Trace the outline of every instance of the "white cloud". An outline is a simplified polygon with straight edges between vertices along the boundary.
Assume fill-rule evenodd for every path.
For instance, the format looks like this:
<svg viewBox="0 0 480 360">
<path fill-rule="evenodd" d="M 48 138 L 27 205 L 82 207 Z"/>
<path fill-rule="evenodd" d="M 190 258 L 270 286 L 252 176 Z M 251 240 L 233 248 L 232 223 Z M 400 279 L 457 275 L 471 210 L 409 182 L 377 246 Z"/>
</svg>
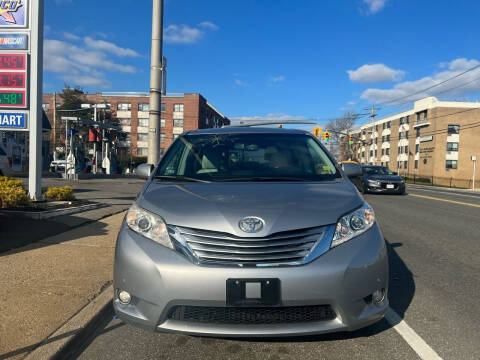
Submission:
<svg viewBox="0 0 480 360">
<path fill-rule="evenodd" d="M 285 76 L 281 75 L 277 76 L 273 76 L 269 78 L 271 79 L 269 80 L 271 84 L 278 84 L 284 82 L 286 80 Z"/>
<path fill-rule="evenodd" d="M 239 79 L 234 79 L 235 86 L 236 85 L 241 87 L 245 87 L 249 85 L 245 82 Z"/>
<path fill-rule="evenodd" d="M 476 69 L 438 86 L 407 98 L 396 100 L 430 87 L 448 79 L 476 66 L 480 64 L 480 60 L 472 59 L 459 58 L 449 62 L 439 64 L 439 69 L 447 69 L 426 77 L 416 80 L 399 83 L 390 89 L 383 89 L 371 88 L 366 90 L 362 93 L 361 98 L 373 103 L 381 104 L 386 103 L 390 105 L 398 105 L 417 100 L 425 97 L 446 94 L 450 97 L 453 96 L 458 96 L 470 93 L 480 92 L 480 68 Z"/>
<path fill-rule="evenodd" d="M 164 38 L 165 42 L 175 44 L 191 44 L 196 43 L 202 39 L 205 35 L 205 31 L 212 30 L 214 31 L 218 29 L 218 26 L 211 22 L 206 21 L 199 24 L 198 27 L 191 27 L 187 25 L 176 25 L 174 24 L 170 25 L 164 29 Z"/>
<path fill-rule="evenodd" d="M 132 54 L 137 52 L 132 53 L 112 43 L 103 48 L 99 46 L 97 40 L 85 41 L 85 46 L 77 45 L 67 41 L 48 39 L 44 39 L 44 70 L 55 73 L 60 78 L 75 85 L 103 88 L 109 88 L 111 83 L 107 79 L 104 71 L 126 73 L 136 73 L 135 67 L 118 63 L 113 60 L 111 56 L 107 56 L 108 52 L 116 53 L 117 56 L 135 56 Z M 93 50 L 89 44 L 98 45 Z"/>
<path fill-rule="evenodd" d="M 374 14 L 382 10 L 384 7 L 387 1 L 388 0 L 363 0 L 363 2 L 367 5 L 368 9 L 368 13 L 373 14 Z"/>
<path fill-rule="evenodd" d="M 355 70 L 347 70 L 349 77 L 352 82 L 361 83 L 369 83 L 392 82 L 399 81 L 403 79 L 405 72 L 401 70 L 396 70 L 389 67 L 383 64 L 379 63 L 377 64 L 367 64 L 363 65 Z"/>
<path fill-rule="evenodd" d="M 206 29 L 212 30 L 215 31 L 219 29 L 219 27 L 215 24 L 209 21 L 204 21 L 199 24 L 199 27 Z"/>
<path fill-rule="evenodd" d="M 109 52 L 115 55 L 122 57 L 137 57 L 140 55 L 135 51 L 128 48 L 123 48 L 116 45 L 114 43 L 103 40 L 95 40 L 88 36 L 83 39 L 85 44 L 88 48 L 102 51 Z"/>
<path fill-rule="evenodd" d="M 348 101 L 347 104 L 349 106 L 353 106 L 358 102 L 354 101 Z"/>
<path fill-rule="evenodd" d="M 66 39 L 73 40 L 77 41 L 81 39 L 81 37 L 69 32 L 63 32 L 63 35 Z"/>
</svg>

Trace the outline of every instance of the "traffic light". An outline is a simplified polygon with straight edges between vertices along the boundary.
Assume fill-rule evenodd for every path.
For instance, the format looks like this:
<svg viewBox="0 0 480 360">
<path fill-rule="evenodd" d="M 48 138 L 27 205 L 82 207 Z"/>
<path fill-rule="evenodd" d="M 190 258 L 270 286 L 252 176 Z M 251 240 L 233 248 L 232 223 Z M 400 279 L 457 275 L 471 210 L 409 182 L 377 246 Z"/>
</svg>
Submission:
<svg viewBox="0 0 480 360">
<path fill-rule="evenodd" d="M 317 126 L 318 127 L 314 127 L 313 130 L 313 132 L 314 136 L 318 138 L 322 133 L 322 128 Z"/>
<path fill-rule="evenodd" d="M 327 142 L 329 141 L 330 137 L 330 132 L 326 131 L 325 134 L 324 140 Z"/>
<path fill-rule="evenodd" d="M 349 144 L 352 145 L 353 143 L 353 139 L 352 135 L 349 135 Z"/>
</svg>

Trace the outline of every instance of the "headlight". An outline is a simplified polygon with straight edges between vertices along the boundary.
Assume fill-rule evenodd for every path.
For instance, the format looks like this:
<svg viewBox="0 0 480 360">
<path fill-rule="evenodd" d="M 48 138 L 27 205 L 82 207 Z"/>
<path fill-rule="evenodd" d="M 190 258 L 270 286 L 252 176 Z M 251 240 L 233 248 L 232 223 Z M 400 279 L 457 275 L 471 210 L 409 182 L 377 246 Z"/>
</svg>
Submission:
<svg viewBox="0 0 480 360">
<path fill-rule="evenodd" d="M 380 181 L 372 180 L 367 180 L 368 184 L 371 186 L 375 187 L 379 187 L 380 185 Z"/>
<path fill-rule="evenodd" d="M 129 209 L 126 216 L 126 222 L 128 227 L 132 230 L 162 245 L 172 249 L 174 248 L 169 236 L 166 225 L 162 218 L 141 208 L 134 204 Z"/>
<path fill-rule="evenodd" d="M 375 221 L 375 217 L 373 209 L 365 202 L 364 202 L 363 206 L 356 210 L 351 213 L 344 216 L 338 221 L 332 242 L 331 247 L 337 246 L 357 236 L 366 231 L 373 226 Z"/>
</svg>

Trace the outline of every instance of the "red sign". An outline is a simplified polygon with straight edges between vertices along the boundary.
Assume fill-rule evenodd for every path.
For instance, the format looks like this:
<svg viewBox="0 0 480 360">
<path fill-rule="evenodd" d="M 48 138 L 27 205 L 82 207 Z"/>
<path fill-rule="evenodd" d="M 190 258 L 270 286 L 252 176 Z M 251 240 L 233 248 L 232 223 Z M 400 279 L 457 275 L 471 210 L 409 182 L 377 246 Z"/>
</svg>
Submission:
<svg viewBox="0 0 480 360">
<path fill-rule="evenodd" d="M 26 70 L 26 54 L 0 54 L 0 70 Z"/>
<path fill-rule="evenodd" d="M 25 88 L 26 80 L 26 73 L 24 72 L 0 72 L 0 88 Z"/>
<path fill-rule="evenodd" d="M 8 91 L 4 90 L 0 90 L 0 107 L 7 108 L 16 107 L 20 108 L 24 108 L 26 103 L 26 92 L 23 88 L 22 90 L 12 90 Z"/>
</svg>

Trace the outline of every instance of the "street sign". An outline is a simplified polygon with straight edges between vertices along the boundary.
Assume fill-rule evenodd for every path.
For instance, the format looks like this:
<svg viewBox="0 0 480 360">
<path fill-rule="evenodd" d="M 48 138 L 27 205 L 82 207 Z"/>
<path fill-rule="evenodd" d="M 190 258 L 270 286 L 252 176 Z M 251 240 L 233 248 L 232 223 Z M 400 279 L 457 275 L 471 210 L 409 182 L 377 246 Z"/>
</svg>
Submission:
<svg viewBox="0 0 480 360">
<path fill-rule="evenodd" d="M 27 117 L 27 112 L 0 112 L 0 130 L 4 131 L 5 130 L 28 130 Z"/>
<path fill-rule="evenodd" d="M 11 33 L 1 33 L 0 36 L 0 50 L 12 49 L 21 50 L 27 50 L 28 42 L 28 38 L 27 34 Z"/>
</svg>

